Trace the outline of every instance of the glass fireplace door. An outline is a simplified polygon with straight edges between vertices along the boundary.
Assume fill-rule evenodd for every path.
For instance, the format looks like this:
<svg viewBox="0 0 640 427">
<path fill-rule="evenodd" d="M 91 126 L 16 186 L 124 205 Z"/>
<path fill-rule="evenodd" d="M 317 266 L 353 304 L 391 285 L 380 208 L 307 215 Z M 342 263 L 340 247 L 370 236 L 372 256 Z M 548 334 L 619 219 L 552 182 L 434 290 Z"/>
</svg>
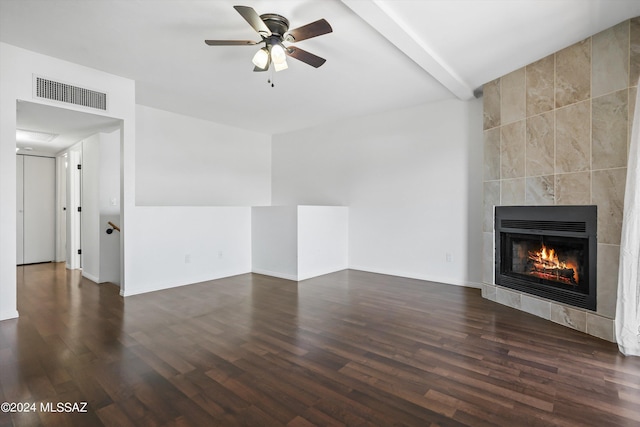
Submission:
<svg viewBox="0 0 640 427">
<path fill-rule="evenodd" d="M 588 248 L 588 239 L 567 237 L 507 233 L 503 233 L 502 240 L 503 247 L 501 253 L 504 258 L 501 263 L 502 273 L 509 276 L 522 278 L 539 284 L 567 289 L 583 293 L 588 293 L 588 271 L 586 267 L 589 259 Z"/>
</svg>

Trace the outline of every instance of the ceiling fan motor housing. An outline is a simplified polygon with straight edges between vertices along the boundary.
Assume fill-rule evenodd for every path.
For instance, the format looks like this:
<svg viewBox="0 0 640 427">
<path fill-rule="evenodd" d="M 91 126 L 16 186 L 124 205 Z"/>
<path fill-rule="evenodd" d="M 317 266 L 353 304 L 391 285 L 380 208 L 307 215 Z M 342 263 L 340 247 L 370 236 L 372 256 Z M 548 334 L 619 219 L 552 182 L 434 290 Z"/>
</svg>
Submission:
<svg viewBox="0 0 640 427">
<path fill-rule="evenodd" d="M 281 39 L 288 30 L 289 28 L 289 21 L 284 17 L 280 15 L 276 14 L 261 14 L 260 18 L 270 30 L 272 34 L 276 36 Z"/>
</svg>

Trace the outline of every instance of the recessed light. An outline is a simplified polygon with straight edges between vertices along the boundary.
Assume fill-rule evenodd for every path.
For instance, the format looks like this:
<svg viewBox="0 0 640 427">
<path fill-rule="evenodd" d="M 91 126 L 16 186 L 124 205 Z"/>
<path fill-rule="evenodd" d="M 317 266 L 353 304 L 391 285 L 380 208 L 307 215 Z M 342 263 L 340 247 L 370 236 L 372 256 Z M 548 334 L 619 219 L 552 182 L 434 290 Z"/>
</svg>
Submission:
<svg viewBox="0 0 640 427">
<path fill-rule="evenodd" d="M 58 134 L 20 129 L 16 129 L 16 141 L 26 143 L 24 142 L 39 143 L 46 143 L 50 142 L 58 136 Z"/>
</svg>

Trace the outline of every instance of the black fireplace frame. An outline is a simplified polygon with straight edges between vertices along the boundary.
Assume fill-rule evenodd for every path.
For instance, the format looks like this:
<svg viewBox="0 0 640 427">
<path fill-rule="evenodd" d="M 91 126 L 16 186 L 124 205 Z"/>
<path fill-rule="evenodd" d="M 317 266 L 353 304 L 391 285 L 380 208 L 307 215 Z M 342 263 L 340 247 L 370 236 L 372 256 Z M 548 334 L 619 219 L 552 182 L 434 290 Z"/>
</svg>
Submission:
<svg viewBox="0 0 640 427">
<path fill-rule="evenodd" d="M 570 305 L 595 311 L 597 307 L 596 285 L 597 281 L 597 206 L 590 205 L 572 206 L 557 205 L 553 206 L 495 206 L 495 284 L 523 292 Z M 574 237 L 588 240 L 588 270 L 588 295 L 568 289 L 553 287 L 510 275 L 503 274 L 500 262 L 502 258 L 501 254 L 506 250 L 506 233 L 568 237 Z"/>
</svg>

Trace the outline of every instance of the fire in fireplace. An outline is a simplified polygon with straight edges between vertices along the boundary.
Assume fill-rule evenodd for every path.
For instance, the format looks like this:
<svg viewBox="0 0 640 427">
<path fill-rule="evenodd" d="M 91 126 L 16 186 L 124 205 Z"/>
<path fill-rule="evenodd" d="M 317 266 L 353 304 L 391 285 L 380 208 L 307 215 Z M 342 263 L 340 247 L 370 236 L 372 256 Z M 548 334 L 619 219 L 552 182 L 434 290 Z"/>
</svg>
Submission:
<svg viewBox="0 0 640 427">
<path fill-rule="evenodd" d="M 585 258 L 588 242 L 581 238 L 538 235 L 529 235 L 518 233 L 513 233 L 506 231 L 504 237 L 504 245 L 506 250 L 503 256 L 502 273 L 532 281 L 558 287 L 565 288 L 584 293 L 589 291 L 580 286 L 581 282 L 585 282 L 586 276 L 584 269 L 588 262 Z"/>
<path fill-rule="evenodd" d="M 579 279 L 578 268 L 579 262 L 576 257 L 572 257 L 565 255 L 558 258 L 559 249 L 547 248 L 543 242 L 538 250 L 531 251 L 527 251 L 527 255 L 528 261 L 532 263 L 528 272 L 534 276 L 542 279 L 575 286 L 579 283 Z"/>
<path fill-rule="evenodd" d="M 575 306 L 596 310 L 596 206 L 510 206 L 496 208 L 496 284 Z"/>
</svg>

